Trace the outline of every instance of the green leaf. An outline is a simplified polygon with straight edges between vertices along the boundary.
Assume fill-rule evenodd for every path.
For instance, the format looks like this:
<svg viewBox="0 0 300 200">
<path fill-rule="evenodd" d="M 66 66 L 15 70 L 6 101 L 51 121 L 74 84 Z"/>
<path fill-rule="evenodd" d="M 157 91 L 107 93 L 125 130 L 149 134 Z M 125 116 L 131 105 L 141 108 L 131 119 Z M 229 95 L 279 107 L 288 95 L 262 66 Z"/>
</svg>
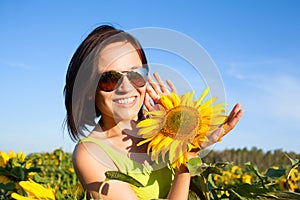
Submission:
<svg viewBox="0 0 300 200">
<path fill-rule="evenodd" d="M 248 162 L 244 164 L 247 165 L 245 166 L 257 176 L 259 177 L 262 182 L 262 184 L 264 184 L 263 180 L 264 181 L 266 177 L 263 176 L 259 171 L 256 165 L 254 165 L 249 162 Z"/>
<path fill-rule="evenodd" d="M 217 187 L 213 179 L 213 176 L 210 174 L 207 179 L 208 183 L 208 187 L 209 189 L 213 189 L 217 188 Z"/>
<path fill-rule="evenodd" d="M 133 185 L 137 187 L 144 187 L 144 185 L 137 180 L 130 176 L 121 172 L 115 171 L 106 171 L 105 174 L 107 180 L 117 180 L 121 181 L 126 182 Z"/>
<path fill-rule="evenodd" d="M 235 184 L 232 188 L 231 186 L 230 191 L 234 192 L 234 194 L 239 196 L 239 198 L 244 199 L 244 198 L 249 199 L 256 199 L 257 197 L 257 196 L 266 194 L 266 193 L 270 191 L 267 189 L 265 189 L 256 185 L 251 185 L 247 183 L 243 183 L 239 184 Z"/>
<path fill-rule="evenodd" d="M 292 167 L 296 167 L 295 166 L 300 164 L 300 160 L 299 159 L 295 159 L 291 158 L 288 154 L 285 154 L 285 155 L 290 161 L 292 165 Z"/>
<path fill-rule="evenodd" d="M 12 175 L 11 174 L 9 171 L 2 167 L 0 167 L 0 175 L 8 176 Z"/>
<path fill-rule="evenodd" d="M 202 162 L 201 158 L 197 157 L 190 159 L 186 164 L 187 167 L 191 175 L 191 176 L 195 176 L 199 175 L 206 169 Z"/>
<path fill-rule="evenodd" d="M 50 183 L 51 181 L 51 179 L 47 177 L 42 177 L 37 173 L 33 175 L 35 176 L 33 178 L 36 182 L 41 183 Z"/>
<path fill-rule="evenodd" d="M 31 168 L 27 169 L 27 172 L 41 172 L 41 168 L 39 167 L 29 167 Z"/>
<path fill-rule="evenodd" d="M 217 167 L 213 166 L 211 166 L 207 167 L 203 172 L 202 175 L 207 179 L 210 174 L 217 174 L 221 175 L 222 173 L 221 169 Z"/>
<path fill-rule="evenodd" d="M 220 168 L 223 168 L 229 165 L 232 165 L 234 163 L 230 162 L 216 162 L 218 163 L 214 163 L 213 166 Z"/>
<path fill-rule="evenodd" d="M 200 198 L 194 191 L 190 190 L 189 189 L 188 200 L 202 200 Z"/>
<path fill-rule="evenodd" d="M 188 165 L 192 167 L 195 166 L 199 166 L 203 163 L 202 162 L 201 158 L 197 157 L 190 159 L 187 163 Z"/>
<path fill-rule="evenodd" d="M 10 182 L 6 184 L 0 183 L 0 189 L 2 189 L 6 191 L 14 191 L 16 189 L 16 185 L 17 184 Z"/>
<path fill-rule="evenodd" d="M 229 189 L 230 193 L 229 199 L 238 200 L 248 200 L 252 198 L 247 198 L 239 195 L 239 193 L 238 193 L 234 190 L 233 189 Z M 221 199 L 223 199 L 222 196 Z"/>
<path fill-rule="evenodd" d="M 284 175 L 285 175 L 286 171 L 286 169 L 282 168 L 278 169 L 270 168 L 268 170 L 264 175 L 268 177 L 275 178 L 279 178 Z"/>
<path fill-rule="evenodd" d="M 277 199 L 284 200 L 300 200 L 300 195 L 299 193 L 291 192 L 275 191 L 277 192 L 270 192 L 265 195 L 268 197 L 276 197 Z"/>
<path fill-rule="evenodd" d="M 14 167 L 11 171 L 11 175 L 19 181 L 23 181 L 27 178 L 26 175 L 25 169 L 21 168 L 23 167 L 18 166 L 16 167 Z"/>
</svg>

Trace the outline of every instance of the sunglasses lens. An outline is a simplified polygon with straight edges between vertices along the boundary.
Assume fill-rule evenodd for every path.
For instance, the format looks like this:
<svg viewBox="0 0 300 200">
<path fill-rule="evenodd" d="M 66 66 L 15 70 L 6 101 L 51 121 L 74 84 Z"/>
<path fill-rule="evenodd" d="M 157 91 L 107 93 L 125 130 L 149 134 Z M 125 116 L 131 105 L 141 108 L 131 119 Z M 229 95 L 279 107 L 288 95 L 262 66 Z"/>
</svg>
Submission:
<svg viewBox="0 0 300 200">
<path fill-rule="evenodd" d="M 98 86 L 101 90 L 106 91 L 113 91 L 116 87 L 119 81 L 122 77 L 122 74 L 121 74 L 117 72 L 106 72 L 102 74 L 99 81 Z"/>
<path fill-rule="evenodd" d="M 128 78 L 131 82 L 132 83 L 136 86 L 138 87 L 142 87 L 146 84 L 147 74 L 147 70 L 144 68 L 141 68 L 128 72 L 127 76 Z"/>
<path fill-rule="evenodd" d="M 115 90 L 115 89 L 122 81 L 123 74 L 113 71 L 108 71 L 110 72 L 105 72 L 102 74 L 98 83 L 98 86 L 100 90 L 108 92 Z M 127 71 L 127 77 L 134 86 L 139 87 L 143 87 L 146 83 L 148 73 L 147 69 L 143 68 L 139 68 L 131 71 Z"/>
</svg>

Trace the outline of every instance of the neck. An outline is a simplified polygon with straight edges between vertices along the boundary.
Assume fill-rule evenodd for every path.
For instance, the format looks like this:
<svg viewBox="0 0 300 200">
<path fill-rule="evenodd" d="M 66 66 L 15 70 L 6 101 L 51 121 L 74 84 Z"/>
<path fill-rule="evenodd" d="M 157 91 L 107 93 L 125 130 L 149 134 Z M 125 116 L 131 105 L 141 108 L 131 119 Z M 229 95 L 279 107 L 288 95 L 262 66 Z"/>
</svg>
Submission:
<svg viewBox="0 0 300 200">
<path fill-rule="evenodd" d="M 123 135 L 128 133 L 129 131 L 131 135 L 132 133 L 132 132 L 136 131 L 135 125 L 136 127 L 136 121 L 134 120 L 129 120 L 125 119 L 119 120 L 102 116 L 100 120 L 99 119 L 99 124 L 102 130 L 106 133 L 107 137 L 111 137 Z"/>
</svg>

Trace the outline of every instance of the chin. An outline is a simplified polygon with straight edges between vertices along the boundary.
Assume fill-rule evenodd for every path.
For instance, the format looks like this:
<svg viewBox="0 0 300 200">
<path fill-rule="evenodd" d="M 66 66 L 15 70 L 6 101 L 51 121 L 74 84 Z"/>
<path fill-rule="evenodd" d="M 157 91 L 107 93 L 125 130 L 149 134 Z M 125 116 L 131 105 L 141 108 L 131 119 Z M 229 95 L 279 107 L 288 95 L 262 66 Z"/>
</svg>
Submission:
<svg viewBox="0 0 300 200">
<path fill-rule="evenodd" d="M 127 110 L 122 111 L 124 112 L 120 112 L 120 110 L 114 113 L 114 118 L 118 120 L 137 120 L 138 118 L 138 111 L 140 110 L 136 111 L 130 112 Z"/>
</svg>

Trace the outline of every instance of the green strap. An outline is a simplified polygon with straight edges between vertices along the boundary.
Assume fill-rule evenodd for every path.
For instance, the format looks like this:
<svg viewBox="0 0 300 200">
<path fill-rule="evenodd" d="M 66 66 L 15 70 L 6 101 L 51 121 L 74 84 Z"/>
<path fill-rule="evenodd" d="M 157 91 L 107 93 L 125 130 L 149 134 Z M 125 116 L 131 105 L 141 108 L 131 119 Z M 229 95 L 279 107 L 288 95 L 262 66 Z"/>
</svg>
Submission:
<svg viewBox="0 0 300 200">
<path fill-rule="evenodd" d="M 150 170 L 145 167 L 145 166 L 133 160 L 132 160 L 116 150 L 102 142 L 101 141 L 91 137 L 86 137 L 79 140 L 79 143 L 86 142 L 90 142 L 96 144 L 102 149 L 103 149 L 108 156 L 109 156 L 119 169 L 122 172 L 126 173 L 130 172 L 137 173 L 144 173 Z"/>
</svg>

